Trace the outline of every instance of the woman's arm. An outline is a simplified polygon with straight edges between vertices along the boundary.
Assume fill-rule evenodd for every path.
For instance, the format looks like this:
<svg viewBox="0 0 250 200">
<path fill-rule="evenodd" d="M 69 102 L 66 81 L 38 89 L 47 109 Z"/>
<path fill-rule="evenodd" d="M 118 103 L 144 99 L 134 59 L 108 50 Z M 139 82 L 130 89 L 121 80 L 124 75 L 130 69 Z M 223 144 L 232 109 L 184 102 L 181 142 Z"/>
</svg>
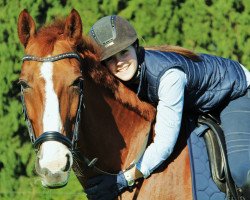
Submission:
<svg viewBox="0 0 250 200">
<path fill-rule="evenodd" d="M 157 108 L 156 122 L 155 129 L 155 135 L 154 140 L 147 148 L 143 155 L 135 166 L 126 172 L 127 175 L 134 180 L 141 177 L 147 178 L 161 163 L 167 159 L 172 152 L 178 137 L 180 129 L 182 117 L 183 108 L 184 100 L 184 92 L 186 83 L 187 81 L 185 72 L 175 68 L 169 70 L 165 72 L 160 81 L 159 90 L 158 89 L 159 102 Z"/>
</svg>

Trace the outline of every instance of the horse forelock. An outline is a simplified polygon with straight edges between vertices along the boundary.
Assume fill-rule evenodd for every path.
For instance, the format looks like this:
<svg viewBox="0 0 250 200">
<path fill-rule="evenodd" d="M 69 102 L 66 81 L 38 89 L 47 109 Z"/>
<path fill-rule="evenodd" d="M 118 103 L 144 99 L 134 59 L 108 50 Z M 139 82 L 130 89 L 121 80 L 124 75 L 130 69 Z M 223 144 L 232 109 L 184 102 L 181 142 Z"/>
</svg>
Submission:
<svg viewBox="0 0 250 200">
<path fill-rule="evenodd" d="M 35 37 L 32 37 L 30 40 L 26 49 L 26 52 L 32 52 L 32 54 L 38 56 L 42 57 L 47 56 L 47 55 L 52 53 L 54 49 L 54 44 L 55 46 L 56 41 L 62 38 L 64 29 L 65 21 L 63 20 L 58 20 L 53 23 L 42 27 L 36 32 Z"/>
</svg>

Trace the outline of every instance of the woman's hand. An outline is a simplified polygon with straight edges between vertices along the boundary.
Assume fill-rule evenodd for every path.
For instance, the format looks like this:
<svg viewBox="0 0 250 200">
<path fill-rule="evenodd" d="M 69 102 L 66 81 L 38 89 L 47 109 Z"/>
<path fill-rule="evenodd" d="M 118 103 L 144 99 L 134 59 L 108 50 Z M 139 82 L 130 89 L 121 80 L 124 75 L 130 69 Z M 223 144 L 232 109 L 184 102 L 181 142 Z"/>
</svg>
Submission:
<svg viewBox="0 0 250 200">
<path fill-rule="evenodd" d="M 87 181 L 86 185 L 85 194 L 86 192 L 88 198 L 92 200 L 111 200 L 118 196 L 127 186 L 128 188 L 128 184 L 124 176 L 124 174 L 122 171 L 118 173 L 120 174 L 114 175 L 103 175 L 92 178 Z"/>
</svg>

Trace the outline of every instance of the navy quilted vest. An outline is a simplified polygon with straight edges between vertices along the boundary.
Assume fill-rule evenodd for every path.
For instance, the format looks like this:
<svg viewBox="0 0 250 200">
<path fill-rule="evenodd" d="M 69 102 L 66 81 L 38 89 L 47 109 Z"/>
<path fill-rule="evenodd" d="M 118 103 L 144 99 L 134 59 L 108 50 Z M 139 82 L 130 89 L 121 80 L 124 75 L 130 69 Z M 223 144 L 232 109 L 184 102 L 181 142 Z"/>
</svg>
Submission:
<svg viewBox="0 0 250 200">
<path fill-rule="evenodd" d="M 143 100 L 151 103 L 156 106 L 158 102 L 158 89 L 160 80 L 163 74 L 170 68 L 178 68 L 184 71 L 187 76 L 187 82 L 184 99 L 185 99 L 184 109 L 205 112 L 214 109 L 226 100 L 234 99 L 244 94 L 247 88 L 246 78 L 243 70 L 238 62 L 232 60 L 205 54 L 200 54 L 201 61 L 193 61 L 179 54 L 170 52 L 165 52 L 146 50 L 144 56 L 144 61 L 140 64 L 141 68 L 140 83 L 139 88 L 137 93 L 139 98 Z"/>
</svg>

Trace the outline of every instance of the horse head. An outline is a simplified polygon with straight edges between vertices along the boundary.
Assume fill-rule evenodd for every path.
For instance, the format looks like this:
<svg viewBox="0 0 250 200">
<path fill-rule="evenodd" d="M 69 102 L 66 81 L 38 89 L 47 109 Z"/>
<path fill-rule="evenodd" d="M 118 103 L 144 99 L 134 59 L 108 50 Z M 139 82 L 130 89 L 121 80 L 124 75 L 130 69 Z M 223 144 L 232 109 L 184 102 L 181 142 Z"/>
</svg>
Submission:
<svg viewBox="0 0 250 200">
<path fill-rule="evenodd" d="M 25 52 L 19 80 L 21 86 L 21 90 L 24 110 L 29 129 L 29 133 L 32 141 L 37 152 L 36 169 L 37 173 L 42 177 L 42 184 L 47 187 L 58 187 L 63 186 L 68 182 L 69 173 L 73 163 L 72 148 L 74 148 L 75 142 L 77 140 L 78 124 L 80 116 L 80 110 L 82 106 L 82 84 L 83 78 L 81 70 L 81 63 L 83 59 L 83 55 L 76 53 L 78 48 L 82 42 L 82 25 L 80 17 L 77 11 L 73 10 L 65 21 L 59 21 L 51 26 L 36 31 L 36 26 L 34 21 L 27 11 L 23 10 L 19 15 L 18 24 L 18 34 L 20 41 L 25 48 Z"/>
</svg>

